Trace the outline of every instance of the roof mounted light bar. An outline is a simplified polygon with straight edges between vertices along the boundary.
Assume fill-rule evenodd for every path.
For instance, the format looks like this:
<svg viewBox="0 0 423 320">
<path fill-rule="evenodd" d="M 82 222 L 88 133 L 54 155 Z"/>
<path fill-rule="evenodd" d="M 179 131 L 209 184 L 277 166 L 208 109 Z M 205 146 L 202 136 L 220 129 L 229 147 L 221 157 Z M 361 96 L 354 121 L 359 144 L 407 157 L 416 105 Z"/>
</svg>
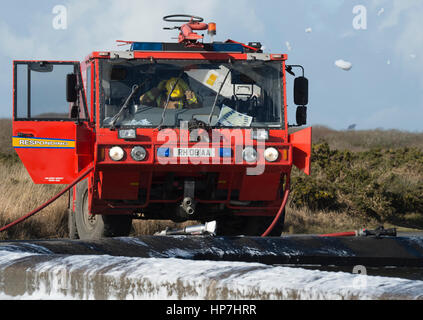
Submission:
<svg viewBox="0 0 423 320">
<path fill-rule="evenodd" d="M 131 45 L 130 51 L 197 51 L 220 52 L 224 52 L 245 53 L 244 47 L 240 44 L 232 43 L 221 43 L 217 42 L 208 44 L 203 44 L 203 48 L 193 47 L 187 47 L 183 45 L 175 43 L 170 43 L 148 42 L 132 42 Z"/>
</svg>

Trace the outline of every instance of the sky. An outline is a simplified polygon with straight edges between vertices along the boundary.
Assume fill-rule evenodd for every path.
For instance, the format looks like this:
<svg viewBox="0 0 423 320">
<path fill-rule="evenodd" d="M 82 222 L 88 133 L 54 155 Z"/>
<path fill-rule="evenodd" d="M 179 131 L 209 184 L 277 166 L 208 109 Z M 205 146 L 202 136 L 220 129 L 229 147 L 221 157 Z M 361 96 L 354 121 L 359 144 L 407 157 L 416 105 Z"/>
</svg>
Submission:
<svg viewBox="0 0 423 320">
<path fill-rule="evenodd" d="M 357 130 L 370 129 L 394 129 L 423 133 L 423 0 L 265 0 L 220 0 L 189 2 L 174 0 L 45 0 L 39 1 L 17 0 L 1 3 L 0 18 L 0 117 L 12 117 L 12 60 L 83 60 L 91 51 L 120 50 L 115 40 L 150 41 L 176 41 L 177 32 L 161 30 L 167 25 L 161 17 L 172 14 L 190 14 L 203 17 L 206 22 L 217 22 L 216 42 L 231 39 L 246 43 L 259 40 L 264 46 L 266 52 L 288 54 L 288 64 L 299 64 L 305 66 L 305 74 L 310 82 L 310 94 L 308 110 L 308 125 L 324 125 L 337 130 L 345 130 L 354 123 Z M 293 102 L 293 78 L 289 78 L 287 87 L 289 122 L 295 123 L 295 106 Z M 339 59 L 352 64 L 351 70 L 345 70 L 335 65 Z"/>
</svg>

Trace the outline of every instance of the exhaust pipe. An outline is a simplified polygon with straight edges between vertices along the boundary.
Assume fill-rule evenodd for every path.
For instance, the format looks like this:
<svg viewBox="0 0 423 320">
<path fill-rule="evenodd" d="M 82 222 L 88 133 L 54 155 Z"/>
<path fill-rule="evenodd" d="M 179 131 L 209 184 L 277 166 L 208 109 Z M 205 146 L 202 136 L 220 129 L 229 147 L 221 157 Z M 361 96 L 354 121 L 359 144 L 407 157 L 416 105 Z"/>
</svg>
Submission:
<svg viewBox="0 0 423 320">
<path fill-rule="evenodd" d="M 181 205 L 181 207 L 185 213 L 191 216 L 195 213 L 195 204 L 192 198 L 188 197 L 186 197 L 183 201 Z"/>
</svg>

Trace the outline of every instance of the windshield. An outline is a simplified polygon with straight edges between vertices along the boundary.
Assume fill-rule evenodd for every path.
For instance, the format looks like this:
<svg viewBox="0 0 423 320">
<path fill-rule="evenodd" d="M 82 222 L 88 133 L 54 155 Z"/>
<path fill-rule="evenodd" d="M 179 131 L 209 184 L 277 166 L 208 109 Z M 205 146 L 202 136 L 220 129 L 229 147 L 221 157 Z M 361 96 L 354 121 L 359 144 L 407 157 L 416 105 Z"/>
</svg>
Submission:
<svg viewBox="0 0 423 320">
<path fill-rule="evenodd" d="M 215 127 L 273 127 L 277 128 L 283 126 L 282 89 L 281 72 L 282 66 L 281 62 L 266 61 L 247 61 L 228 63 L 215 63 L 207 61 L 188 61 L 162 60 L 154 62 L 143 60 L 100 60 L 101 122 L 102 127 L 179 127 L 182 121 L 190 121 L 194 119 Z"/>
</svg>

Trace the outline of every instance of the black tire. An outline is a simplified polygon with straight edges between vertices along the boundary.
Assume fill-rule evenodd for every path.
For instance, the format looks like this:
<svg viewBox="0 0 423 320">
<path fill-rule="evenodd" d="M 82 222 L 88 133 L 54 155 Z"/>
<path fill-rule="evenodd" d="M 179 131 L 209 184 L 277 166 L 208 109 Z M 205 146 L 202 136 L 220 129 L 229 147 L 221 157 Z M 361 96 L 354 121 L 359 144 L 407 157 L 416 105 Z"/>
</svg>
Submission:
<svg viewBox="0 0 423 320">
<path fill-rule="evenodd" d="M 259 237 L 263 235 L 264 233 L 273 222 L 275 217 L 245 216 L 238 216 L 232 215 L 217 219 L 217 236 L 238 236 L 242 235 L 246 236 Z M 283 231 L 285 218 L 285 209 L 280 219 L 272 231 L 269 235 L 271 237 L 280 237 Z"/>
<path fill-rule="evenodd" d="M 116 216 L 110 215 L 100 215 L 90 216 L 88 213 L 88 181 L 84 180 L 77 185 L 76 190 L 76 205 L 75 220 L 78 234 L 80 239 L 85 240 L 92 240 L 111 237 L 125 237 L 130 234 L 132 223 L 132 217 L 127 215 L 122 215 Z"/>
<path fill-rule="evenodd" d="M 68 209 L 68 227 L 69 237 L 72 241 L 73 240 L 79 239 L 78 233 L 76 225 L 75 213 L 70 209 Z"/>
<path fill-rule="evenodd" d="M 68 226 L 69 238 L 73 240 L 79 239 L 76 225 L 75 212 L 73 212 L 73 207 L 72 203 L 73 195 L 73 191 L 71 190 L 69 196 L 70 194 L 70 198 L 68 210 Z"/>
</svg>

